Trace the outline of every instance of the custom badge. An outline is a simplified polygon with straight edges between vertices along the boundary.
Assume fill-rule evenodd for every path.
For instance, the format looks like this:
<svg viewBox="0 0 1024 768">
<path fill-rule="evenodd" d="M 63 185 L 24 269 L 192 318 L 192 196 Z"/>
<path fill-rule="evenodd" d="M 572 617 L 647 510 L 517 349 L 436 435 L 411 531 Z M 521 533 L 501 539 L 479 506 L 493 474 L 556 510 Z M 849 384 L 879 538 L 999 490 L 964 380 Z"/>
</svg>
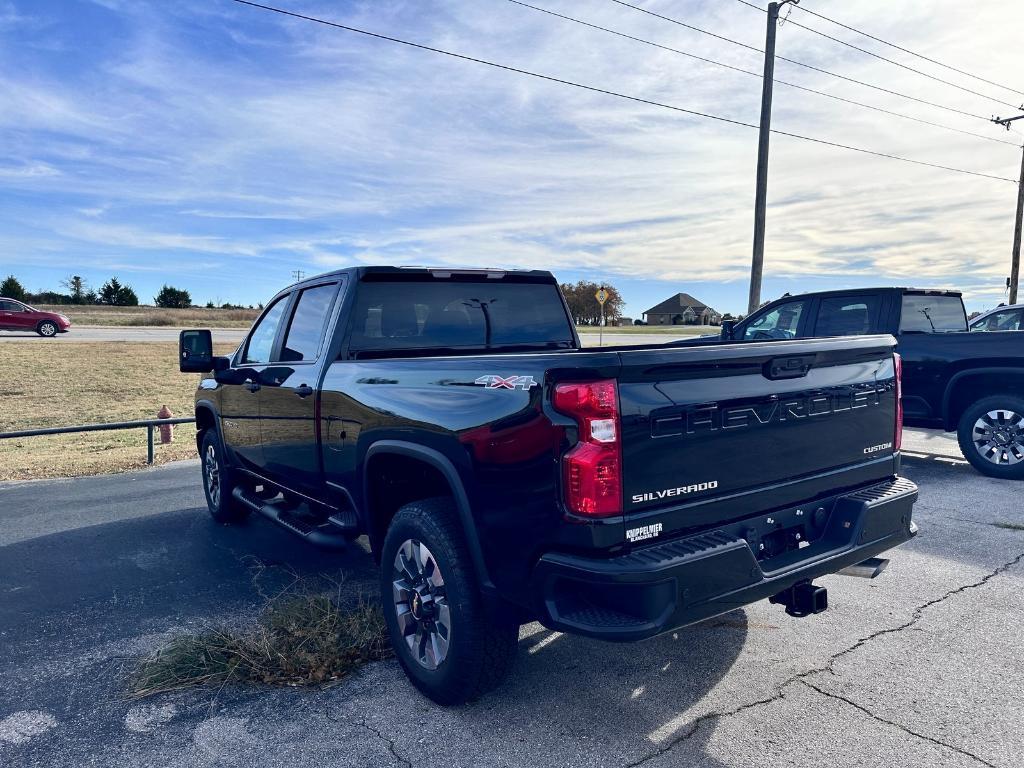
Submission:
<svg viewBox="0 0 1024 768">
<path fill-rule="evenodd" d="M 475 380 L 474 384 L 483 386 L 489 389 L 518 389 L 527 391 L 538 384 L 531 375 L 526 376 L 514 375 L 506 377 L 491 374 L 481 376 Z"/>
</svg>

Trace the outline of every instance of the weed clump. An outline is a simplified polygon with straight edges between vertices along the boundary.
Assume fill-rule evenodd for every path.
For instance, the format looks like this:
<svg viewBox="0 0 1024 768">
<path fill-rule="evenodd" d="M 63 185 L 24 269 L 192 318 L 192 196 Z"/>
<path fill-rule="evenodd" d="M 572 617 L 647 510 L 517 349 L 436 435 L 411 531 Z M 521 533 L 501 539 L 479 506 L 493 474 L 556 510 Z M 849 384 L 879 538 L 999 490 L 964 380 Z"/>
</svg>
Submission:
<svg viewBox="0 0 1024 768">
<path fill-rule="evenodd" d="M 379 607 L 362 600 L 353 608 L 343 608 L 333 596 L 320 594 L 291 594 L 271 600 L 253 625 L 239 630 L 219 628 L 175 638 L 140 662 L 129 678 L 129 694 L 136 698 L 196 686 L 222 686 L 228 683 L 253 683 L 290 686 L 327 684 L 339 680 L 364 663 L 388 657 L 391 653 L 382 612 Z"/>
</svg>

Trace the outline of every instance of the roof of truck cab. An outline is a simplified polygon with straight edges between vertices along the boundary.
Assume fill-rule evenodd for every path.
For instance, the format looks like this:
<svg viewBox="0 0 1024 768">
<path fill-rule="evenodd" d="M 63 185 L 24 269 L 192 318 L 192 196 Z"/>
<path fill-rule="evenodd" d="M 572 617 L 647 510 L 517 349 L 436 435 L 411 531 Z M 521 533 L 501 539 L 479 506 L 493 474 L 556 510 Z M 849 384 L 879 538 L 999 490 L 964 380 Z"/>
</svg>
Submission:
<svg viewBox="0 0 1024 768">
<path fill-rule="evenodd" d="M 874 294 L 886 292 L 905 294 L 942 295 L 961 297 L 963 292 L 956 290 L 885 286 L 883 287 L 865 287 L 833 290 L 825 291 L 788 294 L 777 298 L 767 303 L 775 303 L 784 299 L 802 298 L 807 297 L 812 298 L 816 297 L 825 298 L 835 296 L 844 296 L 866 294 Z"/>
<path fill-rule="evenodd" d="M 282 292 L 300 286 L 321 281 L 326 278 L 345 275 L 360 280 L 369 276 L 413 276 L 434 275 L 441 278 L 456 274 L 472 274 L 491 275 L 503 277 L 508 275 L 546 281 L 555 281 L 554 275 L 550 271 L 477 267 L 385 266 L 370 266 L 350 267 L 334 270 L 305 278 L 283 289 Z"/>
</svg>

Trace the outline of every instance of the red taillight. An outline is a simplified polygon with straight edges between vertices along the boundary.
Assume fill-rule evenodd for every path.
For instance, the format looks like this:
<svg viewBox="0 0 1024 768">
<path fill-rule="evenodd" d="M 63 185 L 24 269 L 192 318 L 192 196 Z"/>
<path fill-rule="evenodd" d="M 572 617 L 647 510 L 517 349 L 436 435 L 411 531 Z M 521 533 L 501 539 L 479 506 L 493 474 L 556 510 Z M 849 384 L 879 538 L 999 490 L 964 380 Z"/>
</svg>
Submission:
<svg viewBox="0 0 1024 768">
<path fill-rule="evenodd" d="M 894 353 L 895 388 L 896 404 L 896 419 L 894 443 L 894 451 L 901 451 L 903 427 L 902 379 L 902 362 L 901 357 L 898 353 Z"/>
<path fill-rule="evenodd" d="M 553 405 L 559 411 L 576 419 L 579 426 L 579 442 L 563 457 L 563 479 L 566 505 L 571 511 L 584 516 L 601 517 L 616 515 L 622 513 L 621 452 L 621 435 L 616 381 L 610 379 L 583 383 L 556 384 Z"/>
</svg>

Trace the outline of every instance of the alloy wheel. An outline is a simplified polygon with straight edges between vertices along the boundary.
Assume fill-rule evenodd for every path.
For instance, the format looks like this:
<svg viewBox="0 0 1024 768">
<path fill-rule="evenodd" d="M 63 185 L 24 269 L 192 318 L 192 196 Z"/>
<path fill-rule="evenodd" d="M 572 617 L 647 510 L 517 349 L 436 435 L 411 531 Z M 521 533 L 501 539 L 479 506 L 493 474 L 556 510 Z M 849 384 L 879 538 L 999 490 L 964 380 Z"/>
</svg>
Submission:
<svg viewBox="0 0 1024 768">
<path fill-rule="evenodd" d="M 45 322 L 40 327 L 40 333 L 46 337 L 50 337 L 56 335 L 57 331 L 56 327 L 53 323 Z"/>
<path fill-rule="evenodd" d="M 436 560 L 428 548 L 417 540 L 407 539 L 400 546 L 393 562 L 393 600 L 400 632 L 416 662 L 427 670 L 435 670 L 446 659 L 451 639 L 451 615 L 443 576 Z"/>
<path fill-rule="evenodd" d="M 204 459 L 204 466 L 206 481 L 206 486 L 210 501 L 213 507 L 219 506 L 221 488 L 219 467 L 217 459 L 216 451 L 213 445 L 208 445 Z"/>
<path fill-rule="evenodd" d="M 1012 466 L 1024 460 L 1024 416 L 1012 410 L 999 409 L 988 412 L 977 419 L 972 430 L 972 439 L 978 454 L 988 461 L 999 466 Z"/>
</svg>

